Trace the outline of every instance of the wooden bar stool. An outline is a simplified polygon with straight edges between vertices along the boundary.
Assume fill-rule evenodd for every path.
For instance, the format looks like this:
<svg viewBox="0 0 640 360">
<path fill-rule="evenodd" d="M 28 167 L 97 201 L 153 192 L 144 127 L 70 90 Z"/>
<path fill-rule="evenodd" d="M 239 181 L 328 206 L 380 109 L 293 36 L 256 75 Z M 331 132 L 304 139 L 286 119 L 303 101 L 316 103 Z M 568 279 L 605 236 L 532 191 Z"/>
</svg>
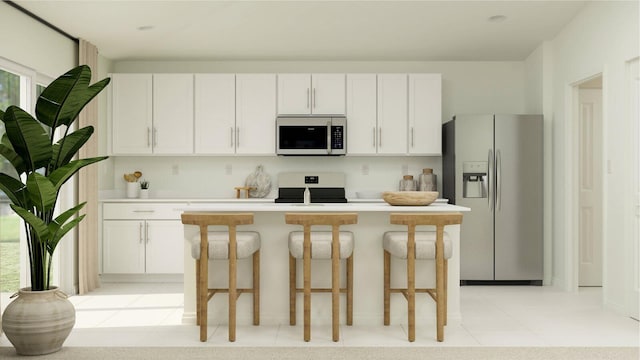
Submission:
<svg viewBox="0 0 640 360">
<path fill-rule="evenodd" d="M 196 301 L 197 323 L 200 327 L 200 341 L 205 342 L 207 338 L 208 302 L 216 293 L 229 293 L 229 326 L 228 335 L 231 342 L 235 341 L 236 333 L 236 300 L 243 293 L 253 293 L 253 325 L 259 325 L 260 261 L 260 235 L 256 232 L 237 232 L 235 227 L 253 223 L 253 214 L 249 213 L 183 213 L 181 216 L 183 224 L 196 225 L 200 228 L 199 235 L 192 244 L 192 255 L 196 262 Z M 208 259 L 229 261 L 229 281 L 228 288 L 208 288 Z M 253 288 L 237 288 L 236 283 L 237 259 L 247 258 L 253 256 Z M 209 225 L 222 225 L 228 227 L 228 231 L 208 231 Z"/>
<path fill-rule="evenodd" d="M 347 293 L 347 325 L 352 325 L 353 319 L 353 250 L 354 242 L 353 233 L 339 230 L 340 225 L 357 224 L 357 214 L 353 213 L 287 213 L 284 218 L 287 224 L 303 225 L 303 232 L 290 232 L 289 238 L 290 302 L 290 325 L 296 325 L 296 295 L 299 291 L 304 293 L 304 341 L 310 341 L 310 320 L 311 292 L 332 292 L 332 341 L 339 341 L 339 292 Z M 332 283 L 331 288 L 311 288 L 311 258 L 316 259 L 332 259 Z M 304 284 L 302 289 L 296 287 L 296 260 L 303 258 L 303 270 Z M 346 288 L 340 288 L 340 259 L 346 259 L 346 273 L 347 281 Z M 311 231 L 311 227 L 316 225 L 329 225 L 333 228 L 331 232 Z"/>
<path fill-rule="evenodd" d="M 447 302 L 448 260 L 451 256 L 453 251 L 451 241 L 444 233 L 444 226 L 449 225 L 462 224 L 462 214 L 458 213 L 392 213 L 389 221 L 393 224 L 408 225 L 408 232 L 396 231 L 385 232 L 383 237 L 384 259 L 384 325 L 390 325 L 390 293 L 402 293 L 408 301 L 408 340 L 411 342 L 415 341 L 415 292 L 426 292 L 436 301 L 437 341 L 443 341 L 447 314 Z M 422 289 L 415 289 L 415 259 L 421 259 L 436 260 L 436 288 Z M 407 260 L 407 288 L 390 288 L 391 256 Z M 436 225 L 436 232 L 416 232 L 416 225 Z"/>
</svg>

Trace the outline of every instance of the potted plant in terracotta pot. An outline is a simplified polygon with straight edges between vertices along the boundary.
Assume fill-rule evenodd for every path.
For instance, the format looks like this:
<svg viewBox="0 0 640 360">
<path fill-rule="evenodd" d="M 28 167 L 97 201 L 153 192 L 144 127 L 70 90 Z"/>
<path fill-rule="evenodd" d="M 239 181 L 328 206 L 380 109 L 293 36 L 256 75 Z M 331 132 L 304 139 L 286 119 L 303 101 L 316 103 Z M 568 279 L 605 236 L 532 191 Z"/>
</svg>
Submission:
<svg viewBox="0 0 640 360">
<path fill-rule="evenodd" d="M 92 125 L 72 131 L 71 126 L 80 112 L 110 82 L 108 77 L 90 86 L 91 70 L 84 64 L 75 68 L 56 79 L 42 92 L 36 103 L 36 118 L 17 106 L 9 106 L 5 112 L 0 111 L 0 119 L 4 124 L 6 132 L 0 142 L 0 155 L 6 158 L 16 171 L 14 176 L 0 173 L 0 191 L 4 192 L 11 202 L 11 207 L 24 221 L 28 250 L 30 270 L 30 286 L 19 290 L 18 297 L 6 307 L 2 320 L 2 326 L 6 335 L 19 354 L 28 355 L 45 354 L 59 350 L 75 323 L 75 310 L 64 294 L 50 283 L 52 257 L 59 241 L 83 219 L 85 215 L 77 216 L 85 203 L 79 204 L 69 209 L 56 211 L 56 205 L 62 185 L 82 168 L 107 158 L 106 156 L 83 159 L 74 159 L 79 149 L 90 139 L 94 130 Z"/>
</svg>

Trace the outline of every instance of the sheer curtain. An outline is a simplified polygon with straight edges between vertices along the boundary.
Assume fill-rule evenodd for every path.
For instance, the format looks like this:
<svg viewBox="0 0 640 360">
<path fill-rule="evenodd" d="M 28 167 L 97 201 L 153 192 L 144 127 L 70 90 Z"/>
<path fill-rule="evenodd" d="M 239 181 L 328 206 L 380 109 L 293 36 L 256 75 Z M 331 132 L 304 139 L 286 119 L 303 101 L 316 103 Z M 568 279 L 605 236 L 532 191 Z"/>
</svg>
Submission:
<svg viewBox="0 0 640 360">
<path fill-rule="evenodd" d="M 99 287 L 98 262 L 98 165 L 84 167 L 78 174 L 78 203 L 86 201 L 87 203 L 83 210 L 86 215 L 85 219 L 78 225 L 78 289 L 80 294 L 85 294 Z M 78 129 L 91 125 L 96 130 L 91 138 L 79 151 L 79 158 L 85 158 L 98 156 L 98 138 L 99 130 L 97 126 L 98 118 L 98 97 L 87 105 L 79 115 L 78 122 Z M 97 82 L 98 66 L 98 49 L 92 44 L 80 38 L 79 43 L 79 65 L 89 65 L 92 71 L 91 83 Z"/>
</svg>

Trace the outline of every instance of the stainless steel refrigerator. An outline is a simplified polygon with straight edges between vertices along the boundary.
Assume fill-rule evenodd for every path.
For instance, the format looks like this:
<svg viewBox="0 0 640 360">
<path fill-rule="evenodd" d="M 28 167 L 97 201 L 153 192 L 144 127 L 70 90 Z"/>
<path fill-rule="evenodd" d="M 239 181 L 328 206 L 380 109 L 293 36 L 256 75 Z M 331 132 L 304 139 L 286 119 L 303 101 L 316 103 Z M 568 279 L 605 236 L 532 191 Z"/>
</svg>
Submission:
<svg viewBox="0 0 640 360">
<path fill-rule="evenodd" d="M 460 255 L 460 278 L 462 284 L 523 283 L 542 285 L 543 275 L 543 115 L 458 115 L 443 125 L 443 197 L 455 204 L 472 208 L 470 212 L 465 214 L 461 228 Z"/>
</svg>

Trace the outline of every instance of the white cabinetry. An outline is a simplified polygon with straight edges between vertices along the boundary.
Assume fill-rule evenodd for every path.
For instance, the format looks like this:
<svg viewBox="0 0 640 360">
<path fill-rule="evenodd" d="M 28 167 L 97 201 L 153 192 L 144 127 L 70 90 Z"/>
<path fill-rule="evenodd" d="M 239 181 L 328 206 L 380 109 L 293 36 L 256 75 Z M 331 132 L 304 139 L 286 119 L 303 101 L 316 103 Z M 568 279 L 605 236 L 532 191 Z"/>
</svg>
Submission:
<svg viewBox="0 0 640 360">
<path fill-rule="evenodd" d="M 112 153 L 117 155 L 122 154 L 152 154 L 151 135 L 152 125 L 153 85 L 152 74 L 111 74 L 112 123 Z"/>
<path fill-rule="evenodd" d="M 378 82 L 377 105 L 378 117 L 377 122 L 378 126 L 377 151 L 380 154 L 386 154 L 403 155 L 407 153 L 407 140 L 408 136 L 407 132 L 408 128 L 407 123 L 407 74 L 378 74 L 377 78 Z"/>
<path fill-rule="evenodd" d="M 236 116 L 235 149 L 237 154 L 255 154 L 262 155 L 266 154 L 275 155 L 275 128 L 276 106 L 276 74 L 236 74 Z"/>
<path fill-rule="evenodd" d="M 441 74 L 409 74 L 409 153 L 423 155 L 441 155 L 441 135 L 442 123 Z"/>
<path fill-rule="evenodd" d="M 278 114 L 287 115 L 294 115 L 315 114 L 330 115 L 345 114 L 345 74 L 278 74 Z"/>
<path fill-rule="evenodd" d="M 193 153 L 194 114 L 193 105 L 193 74 L 153 74 L 153 131 L 152 142 L 154 154 L 189 154 Z"/>
<path fill-rule="evenodd" d="M 347 119 L 347 153 L 350 155 L 368 155 L 377 153 L 377 78 L 376 74 L 347 74 L 347 91 L 346 95 L 347 109 L 346 113 Z"/>
<path fill-rule="evenodd" d="M 235 74 L 195 74 L 195 154 L 235 154 L 236 125 L 235 116 Z"/>
<path fill-rule="evenodd" d="M 188 154 L 193 152 L 193 74 L 112 74 L 112 155 L 173 154 Z"/>
<path fill-rule="evenodd" d="M 180 220 L 180 213 L 179 209 L 187 204 L 167 203 L 144 204 L 140 203 L 104 203 L 103 208 L 103 228 L 102 249 L 103 273 L 108 274 L 179 274 L 184 272 L 183 239 L 183 226 Z"/>
</svg>

